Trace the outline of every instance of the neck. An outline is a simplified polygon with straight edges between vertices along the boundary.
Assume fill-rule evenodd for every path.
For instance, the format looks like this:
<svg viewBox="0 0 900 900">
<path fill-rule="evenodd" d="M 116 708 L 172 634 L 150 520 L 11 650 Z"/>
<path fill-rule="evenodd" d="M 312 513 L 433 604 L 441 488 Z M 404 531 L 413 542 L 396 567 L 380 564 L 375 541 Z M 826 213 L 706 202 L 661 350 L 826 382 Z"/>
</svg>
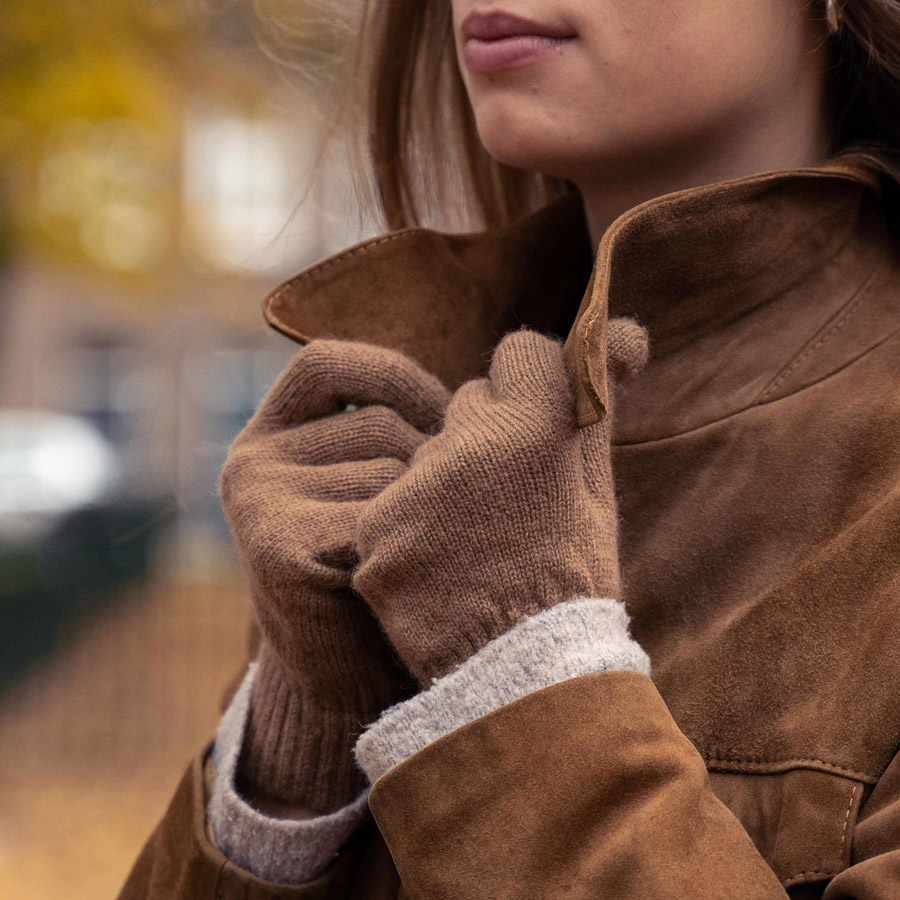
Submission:
<svg viewBox="0 0 900 900">
<path fill-rule="evenodd" d="M 828 99 L 820 80 L 795 93 L 787 92 L 789 103 L 778 109 L 762 109 L 755 115 L 747 115 L 746 109 L 732 126 L 664 151 L 656 150 L 642 156 L 633 155 L 626 161 L 604 165 L 602 172 L 573 180 L 582 195 L 591 238 L 595 250 L 608 226 L 624 212 L 648 200 L 676 191 L 768 171 L 820 165 L 832 155 L 830 112 Z"/>
</svg>

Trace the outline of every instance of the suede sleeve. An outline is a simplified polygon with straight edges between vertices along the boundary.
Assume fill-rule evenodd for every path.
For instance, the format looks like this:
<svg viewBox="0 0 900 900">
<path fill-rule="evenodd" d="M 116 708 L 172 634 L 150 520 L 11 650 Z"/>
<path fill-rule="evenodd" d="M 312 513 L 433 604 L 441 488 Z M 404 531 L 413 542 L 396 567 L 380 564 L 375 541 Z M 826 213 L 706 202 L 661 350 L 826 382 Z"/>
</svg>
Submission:
<svg viewBox="0 0 900 900">
<path fill-rule="evenodd" d="M 703 759 L 677 725 L 651 679 L 637 671 L 604 671 L 570 678 L 517 699 L 433 741 L 379 778 L 370 791 L 370 805 L 411 900 L 459 899 L 532 900 L 565 897 L 569 900 L 700 900 L 787 900 L 788 894 L 733 813 L 714 795 Z M 821 900 L 891 900 L 900 896 L 900 752 L 860 808 L 852 838 L 849 866 L 828 883 Z"/>
<path fill-rule="evenodd" d="M 703 759 L 678 727 L 650 678 L 638 671 L 609 671 L 575 677 L 528 694 L 432 742 L 378 779 L 370 793 L 370 805 L 411 899 L 523 900 L 565 897 L 569 900 L 718 900 L 734 896 L 746 900 L 785 900 L 787 894 L 736 818 L 712 792 Z"/>
<path fill-rule="evenodd" d="M 400 886 L 396 870 L 378 831 L 371 819 L 353 834 L 336 859 L 314 880 L 298 886 L 276 884 L 257 877 L 228 860 L 209 836 L 206 819 L 209 786 L 204 771 L 209 753 L 208 749 L 196 757 L 184 775 L 162 819 L 146 843 L 119 895 L 119 900 L 283 900 L 396 900 Z"/>
</svg>

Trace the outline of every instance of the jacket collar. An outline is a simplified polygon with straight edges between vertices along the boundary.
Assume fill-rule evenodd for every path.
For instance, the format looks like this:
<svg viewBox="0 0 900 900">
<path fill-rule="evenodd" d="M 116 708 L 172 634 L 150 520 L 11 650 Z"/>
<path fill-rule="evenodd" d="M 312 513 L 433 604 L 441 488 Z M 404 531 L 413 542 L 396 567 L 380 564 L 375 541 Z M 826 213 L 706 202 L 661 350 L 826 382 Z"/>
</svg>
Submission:
<svg viewBox="0 0 900 900">
<path fill-rule="evenodd" d="M 625 443 L 665 437 L 726 416 L 758 399 L 809 338 L 854 295 L 888 253 L 888 239 L 879 200 L 879 178 L 854 156 L 817 166 L 764 173 L 667 194 L 634 207 L 612 222 L 593 257 L 579 196 L 566 196 L 506 228 L 465 234 L 449 234 L 421 228 L 403 229 L 359 244 L 303 270 L 265 298 L 265 317 L 271 326 L 301 343 L 322 336 L 361 340 L 393 347 L 409 354 L 453 388 L 485 371 L 494 345 L 504 332 L 522 325 L 567 336 L 565 352 L 575 389 L 580 424 L 587 425 L 605 416 L 609 403 L 604 346 L 607 316 L 632 315 L 650 332 L 651 360 L 644 372 L 617 391 L 616 439 Z"/>
</svg>

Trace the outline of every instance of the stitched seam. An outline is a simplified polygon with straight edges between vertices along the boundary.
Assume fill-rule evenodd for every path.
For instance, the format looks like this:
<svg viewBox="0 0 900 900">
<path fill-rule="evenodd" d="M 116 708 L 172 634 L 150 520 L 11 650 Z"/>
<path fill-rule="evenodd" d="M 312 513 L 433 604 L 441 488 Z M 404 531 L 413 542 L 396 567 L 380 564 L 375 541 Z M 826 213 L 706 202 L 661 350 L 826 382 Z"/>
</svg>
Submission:
<svg viewBox="0 0 900 900">
<path fill-rule="evenodd" d="M 364 244 L 351 248 L 296 275 L 278 288 L 269 296 L 268 301 L 272 303 L 277 302 L 285 292 L 295 285 L 316 275 L 332 266 L 352 257 L 365 254 L 374 248 L 387 243 L 422 233 L 419 229 L 406 230 L 372 240 Z"/>
<path fill-rule="evenodd" d="M 798 873 L 785 879 L 783 883 L 786 886 L 790 886 L 795 883 L 796 883 L 797 879 L 810 876 L 818 876 L 829 877 L 834 875 L 835 871 L 828 871 L 812 870 L 810 871 Z"/>
<path fill-rule="evenodd" d="M 849 820 L 859 786 L 855 784 L 851 792 L 849 804 L 847 809 L 841 834 L 840 844 L 838 854 L 838 868 L 840 869 L 844 863 L 844 850 L 848 829 Z"/>
<path fill-rule="evenodd" d="M 854 784 L 851 791 L 849 804 L 845 815 L 838 852 L 838 859 L 836 867 L 828 870 L 815 869 L 796 873 L 784 879 L 783 885 L 789 886 L 795 883 L 799 879 L 811 876 L 831 877 L 844 868 L 844 850 L 850 817 L 854 804 L 857 792 L 860 788 L 860 784 Z"/>
<path fill-rule="evenodd" d="M 676 439 L 688 435 L 716 426 L 722 423 L 765 406 L 786 401 L 827 381 L 842 373 L 846 369 L 856 364 L 891 341 L 897 340 L 900 335 L 900 328 L 897 328 L 882 337 L 875 343 L 833 371 L 798 389 L 786 395 L 769 400 L 764 403 L 754 402 L 719 418 L 675 433 L 658 437 L 629 441 L 613 442 L 612 447 L 639 447 Z"/>
<path fill-rule="evenodd" d="M 734 763 L 752 765 L 764 765 L 771 764 L 788 765 L 817 764 L 826 765 L 860 779 L 872 779 L 877 780 L 877 774 L 858 771 L 846 765 L 816 758 L 776 758 L 754 757 L 729 757 L 704 755 L 704 757 L 709 764 L 727 764 Z"/>
<path fill-rule="evenodd" d="M 413 227 L 385 235 L 379 238 L 373 238 L 323 261 L 308 268 L 289 279 L 266 298 L 267 303 L 276 302 L 291 286 L 308 279 L 332 266 L 355 256 L 362 255 L 379 246 L 393 241 L 427 233 L 437 234 L 444 237 L 452 237 L 467 236 L 431 231 L 433 230 Z M 825 174 L 815 171 L 808 173 L 817 178 L 832 177 L 832 173 L 838 177 L 853 182 L 862 183 L 851 174 L 834 170 Z M 589 325 L 596 319 L 598 313 L 594 312 Z M 584 343 L 588 344 L 587 336 L 583 335 Z M 776 181 L 774 174 L 770 181 Z M 655 202 L 651 200 L 647 204 Z"/>
<path fill-rule="evenodd" d="M 793 362 L 772 381 L 769 386 L 759 397 L 757 403 L 766 399 L 796 368 L 845 324 L 851 317 L 853 312 L 858 308 L 862 298 L 858 295 L 845 309 L 841 315 L 822 335 L 817 342 L 812 345 L 795 358 Z"/>
<path fill-rule="evenodd" d="M 770 384 L 757 398 L 754 402 L 758 403 L 764 401 L 798 366 L 831 337 L 848 321 L 859 307 L 881 266 L 876 266 L 864 283 L 859 289 L 851 302 L 847 304 L 835 320 L 825 327 L 818 340 L 799 354 Z"/>
<path fill-rule="evenodd" d="M 426 233 L 436 233 L 444 237 L 458 237 L 467 235 L 448 234 L 421 228 L 409 228 L 367 241 L 313 266 L 294 276 L 270 295 L 270 300 L 276 300 L 291 285 L 307 279 L 331 266 L 351 257 L 364 254 L 373 248 L 392 241 Z M 858 179 L 853 172 L 840 171 L 836 166 L 827 172 L 819 172 L 817 169 L 803 172 L 816 179 L 836 177 L 865 186 L 869 186 Z M 766 181 L 776 181 L 784 176 L 774 174 Z M 649 200 L 647 206 L 655 201 Z M 732 181 L 739 181 L 743 179 L 732 179 Z M 477 235 L 482 232 L 473 232 Z"/>
</svg>

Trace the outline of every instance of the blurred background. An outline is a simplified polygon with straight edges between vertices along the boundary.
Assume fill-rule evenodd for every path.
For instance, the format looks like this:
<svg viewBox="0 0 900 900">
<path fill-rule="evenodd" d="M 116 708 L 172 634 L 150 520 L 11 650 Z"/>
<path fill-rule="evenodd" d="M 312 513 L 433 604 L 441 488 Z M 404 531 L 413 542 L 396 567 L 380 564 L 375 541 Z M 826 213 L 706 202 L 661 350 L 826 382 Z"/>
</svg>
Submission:
<svg viewBox="0 0 900 900">
<path fill-rule="evenodd" d="M 228 446 L 296 347 L 263 325 L 260 302 L 277 283 L 303 266 L 362 237 L 343 149 L 335 138 L 322 149 L 324 98 L 329 98 L 342 30 L 336 12 L 304 0 L 4 0 L 0 6 L 0 896 L 9 899 L 114 897 L 191 757 L 213 735 L 222 692 L 244 661 L 248 600 L 216 495 L 217 475 Z"/>
</svg>

